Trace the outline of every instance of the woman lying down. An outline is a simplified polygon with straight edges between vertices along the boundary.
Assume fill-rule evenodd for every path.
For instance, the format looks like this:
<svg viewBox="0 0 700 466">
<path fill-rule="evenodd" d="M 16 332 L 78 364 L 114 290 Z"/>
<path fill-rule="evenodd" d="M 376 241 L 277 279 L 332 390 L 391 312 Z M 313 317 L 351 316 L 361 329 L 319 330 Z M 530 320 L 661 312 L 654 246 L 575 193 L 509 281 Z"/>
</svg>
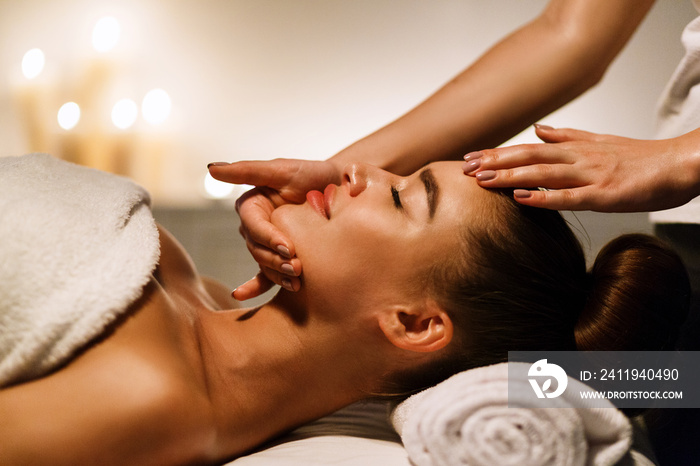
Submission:
<svg viewBox="0 0 700 466">
<path fill-rule="evenodd" d="M 651 236 L 625 236 L 610 242 L 588 274 L 580 245 L 558 212 L 521 207 L 505 193 L 485 190 L 463 174 L 460 162 L 434 163 L 405 179 L 363 164 L 347 169 L 342 185 L 329 187 L 315 202 L 279 207 L 272 221 L 292 239 L 305 266 L 300 292 L 279 291 L 271 301 L 255 309 L 241 309 L 223 286 L 199 276 L 186 252 L 168 232 L 159 228 L 160 257 L 135 294 L 78 347 L 52 359 L 51 341 L 31 358 L 20 358 L 0 394 L 0 464 L 217 464 L 241 455 L 275 436 L 368 396 L 406 396 L 463 370 L 507 360 L 507 350 L 670 350 L 685 314 L 688 291 L 686 274 L 677 256 Z M 17 223 L 2 233 L 24 229 L 12 248 L 30 250 L 35 261 L 47 260 L 35 270 L 55 270 L 55 257 L 75 237 L 78 253 L 96 242 L 102 252 L 112 248 L 99 226 L 110 214 L 98 203 L 110 196 L 84 194 L 112 189 L 127 180 L 37 155 L 2 160 L 0 187 L 1 214 L 19 203 L 9 190 L 24 191 Z M 2 332 L 22 344 L 22 332 L 36 332 L 37 323 L 15 330 L 17 291 L 27 261 L 1 264 L 6 281 L 0 282 Z M 53 332 L 53 342 L 76 330 L 72 324 L 105 303 L 98 300 L 82 309 L 68 301 L 68 321 L 32 316 Z M 100 268 L 104 277 L 122 276 L 147 253 L 131 246 Z M 60 287 L 81 271 L 74 265 L 61 276 L 38 276 L 25 288 L 29 294 Z M 80 302 L 84 294 L 108 295 L 119 278 L 105 280 L 91 271 L 100 287 L 60 291 Z M 57 226 L 43 225 L 34 237 L 45 238 L 69 229 L 61 244 L 41 239 L 26 243 L 36 229 L 24 217 L 35 211 Z M 61 209 L 78 209 L 80 219 L 63 228 Z M 110 223 L 124 229 L 131 220 L 123 215 Z M 115 197 L 115 212 L 122 208 L 129 193 Z M 2 360 L 12 359 L 15 348 L 2 347 Z M 2 257 L 14 257 L 5 240 Z M 132 202 L 127 216 L 142 211 Z"/>
</svg>

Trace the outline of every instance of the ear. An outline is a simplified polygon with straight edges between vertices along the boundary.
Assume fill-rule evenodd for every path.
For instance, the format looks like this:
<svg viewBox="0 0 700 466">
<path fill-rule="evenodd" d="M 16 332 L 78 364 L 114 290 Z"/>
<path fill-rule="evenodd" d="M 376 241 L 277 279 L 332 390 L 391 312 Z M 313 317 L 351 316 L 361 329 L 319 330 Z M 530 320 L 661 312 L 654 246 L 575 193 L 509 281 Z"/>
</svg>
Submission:
<svg viewBox="0 0 700 466">
<path fill-rule="evenodd" d="M 409 308 L 405 307 L 396 308 L 383 313 L 379 317 L 379 326 L 389 341 L 399 348 L 417 352 L 432 352 L 446 347 L 453 337 L 453 324 L 447 313 L 438 306 L 433 300 L 427 299 L 423 303 Z"/>
</svg>

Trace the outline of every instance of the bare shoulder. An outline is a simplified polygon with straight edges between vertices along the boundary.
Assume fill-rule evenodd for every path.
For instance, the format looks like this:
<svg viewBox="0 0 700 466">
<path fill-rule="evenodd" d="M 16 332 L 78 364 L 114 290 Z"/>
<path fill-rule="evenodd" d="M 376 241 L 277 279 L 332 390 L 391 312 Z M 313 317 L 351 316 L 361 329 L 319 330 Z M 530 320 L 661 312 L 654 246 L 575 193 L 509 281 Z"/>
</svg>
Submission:
<svg viewBox="0 0 700 466">
<path fill-rule="evenodd" d="M 176 464 L 201 462 L 211 445 L 214 430 L 210 402 L 191 354 L 192 341 L 186 319 L 173 305 L 173 298 L 152 278 L 136 308 L 112 333 L 93 345 L 65 367 L 46 377 L 0 391 L 0 464 Z"/>
<path fill-rule="evenodd" d="M 3 439 L 0 448 L 0 464 L 172 464 L 198 460 L 206 452 L 212 431 L 208 420 L 209 406 L 205 396 L 168 368 L 160 369 L 154 366 L 152 359 L 137 352 L 123 351 L 111 351 L 82 359 L 50 376 L 0 391 L 0 434 Z"/>
<path fill-rule="evenodd" d="M 202 369 L 195 328 L 197 309 L 204 304 L 203 293 L 222 298 L 223 285 L 201 280 L 185 251 L 165 230 L 161 230 L 161 261 L 142 296 L 111 331 L 58 371 L 40 379 L 0 390 L 0 464 L 120 464 L 206 464 L 215 450 L 217 440 L 215 418 Z"/>
</svg>

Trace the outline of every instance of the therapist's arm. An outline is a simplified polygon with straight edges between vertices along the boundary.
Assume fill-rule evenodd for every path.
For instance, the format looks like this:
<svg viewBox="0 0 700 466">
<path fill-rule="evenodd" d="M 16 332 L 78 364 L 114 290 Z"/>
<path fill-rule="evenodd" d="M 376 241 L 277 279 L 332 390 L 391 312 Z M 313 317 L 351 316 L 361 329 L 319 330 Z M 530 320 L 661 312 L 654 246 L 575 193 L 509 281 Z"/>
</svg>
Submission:
<svg viewBox="0 0 700 466">
<path fill-rule="evenodd" d="M 538 17 L 499 42 L 473 64 L 413 110 L 375 133 L 357 142 L 330 159 L 340 169 L 349 161 L 360 161 L 378 166 L 398 174 L 410 174 L 425 164 L 438 160 L 458 159 L 468 152 L 497 146 L 549 113 L 567 103 L 599 82 L 609 65 L 628 41 L 653 4 L 653 0 L 552 0 Z"/>
<path fill-rule="evenodd" d="M 543 12 L 535 19 L 499 42 L 474 63 L 417 107 L 395 121 L 341 151 L 318 168 L 326 173 L 319 177 L 311 171 L 295 169 L 293 161 L 274 161 L 256 168 L 258 177 L 267 180 L 263 185 L 284 193 L 284 199 L 301 198 L 308 190 L 324 188 L 318 180 L 339 179 L 345 164 L 358 161 L 375 165 L 398 174 L 409 174 L 426 164 L 436 160 L 458 159 L 468 152 L 496 146 L 587 90 L 599 81 L 612 61 L 622 49 L 653 5 L 653 0 L 551 0 Z M 260 294 L 273 283 L 283 284 L 284 272 L 280 267 L 289 260 L 275 253 L 279 246 L 293 252 L 292 241 L 269 222 L 270 204 L 259 198 L 237 204 L 249 249 L 258 253 L 262 273 L 252 281 L 238 288 L 237 295 L 244 299 Z M 245 162 L 210 167 L 211 175 L 220 180 L 237 179 L 239 183 L 254 184 L 240 175 L 250 168 Z M 301 264 L 293 264 L 295 272 L 301 269 Z"/>
</svg>

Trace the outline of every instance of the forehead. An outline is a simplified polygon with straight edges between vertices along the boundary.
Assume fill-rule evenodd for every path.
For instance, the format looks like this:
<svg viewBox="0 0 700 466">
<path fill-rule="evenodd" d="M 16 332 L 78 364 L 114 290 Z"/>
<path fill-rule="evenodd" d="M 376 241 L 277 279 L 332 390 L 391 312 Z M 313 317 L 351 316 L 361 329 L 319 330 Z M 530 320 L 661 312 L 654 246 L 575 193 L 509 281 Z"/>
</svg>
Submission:
<svg viewBox="0 0 700 466">
<path fill-rule="evenodd" d="M 491 218 L 488 213 L 496 214 L 492 211 L 497 201 L 495 193 L 479 186 L 474 178 L 464 174 L 462 168 L 463 162 L 435 162 L 428 166 L 432 171 L 440 191 L 440 198 L 438 210 L 438 215 L 442 215 L 462 217 L 467 222 L 478 219 L 483 221 Z"/>
</svg>

